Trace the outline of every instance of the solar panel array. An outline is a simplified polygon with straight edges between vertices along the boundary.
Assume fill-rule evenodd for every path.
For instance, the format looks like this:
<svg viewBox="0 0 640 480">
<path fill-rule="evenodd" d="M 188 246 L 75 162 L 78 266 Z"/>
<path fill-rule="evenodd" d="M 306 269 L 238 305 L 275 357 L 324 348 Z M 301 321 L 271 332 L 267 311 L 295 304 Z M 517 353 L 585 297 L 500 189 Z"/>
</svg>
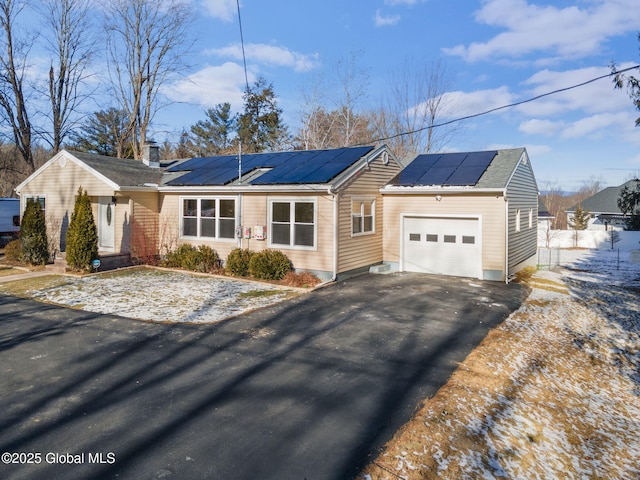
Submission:
<svg viewBox="0 0 640 480">
<path fill-rule="evenodd" d="M 313 150 L 242 155 L 242 177 L 257 169 L 270 169 L 249 182 L 253 185 L 328 183 L 375 147 L 369 146 L 325 150 Z M 239 160 L 237 155 L 220 156 L 191 159 L 169 168 L 167 172 L 186 172 L 185 174 L 167 183 L 167 185 L 180 186 L 225 185 L 238 180 L 238 168 Z"/>
<path fill-rule="evenodd" d="M 475 186 L 497 154 L 497 151 L 483 151 L 481 152 L 434 154 L 424 154 L 417 157 L 400 173 L 392 183 L 401 186 L 415 186 L 419 185 L 426 186 L 434 185 L 443 186 Z"/>
</svg>

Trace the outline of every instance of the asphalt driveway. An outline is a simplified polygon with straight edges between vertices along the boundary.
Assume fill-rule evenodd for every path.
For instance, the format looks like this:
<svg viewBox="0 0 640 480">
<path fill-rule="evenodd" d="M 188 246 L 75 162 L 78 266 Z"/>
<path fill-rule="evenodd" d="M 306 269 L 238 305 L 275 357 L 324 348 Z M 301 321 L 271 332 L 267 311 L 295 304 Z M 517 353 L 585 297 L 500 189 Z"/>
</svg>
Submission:
<svg viewBox="0 0 640 480">
<path fill-rule="evenodd" d="M 212 325 L 170 325 L 149 323 L 57 307 L 0 295 L 0 452 L 21 452 L 28 455 L 2 456 L 0 478 L 59 479 L 102 478 L 137 479 L 352 479 L 371 456 L 410 416 L 423 398 L 433 395 L 484 336 L 519 306 L 526 293 L 520 285 L 413 274 L 361 276 L 247 315 Z"/>
</svg>

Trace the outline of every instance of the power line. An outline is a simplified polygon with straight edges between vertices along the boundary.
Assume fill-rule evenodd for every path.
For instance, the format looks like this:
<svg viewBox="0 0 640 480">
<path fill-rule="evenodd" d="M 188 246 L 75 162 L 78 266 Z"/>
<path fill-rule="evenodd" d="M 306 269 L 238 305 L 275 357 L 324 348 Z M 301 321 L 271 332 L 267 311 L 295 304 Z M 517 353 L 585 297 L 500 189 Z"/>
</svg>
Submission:
<svg viewBox="0 0 640 480">
<path fill-rule="evenodd" d="M 376 139 L 366 143 L 355 145 L 358 146 L 373 143 L 377 143 L 407 135 L 418 133 L 431 129 L 446 126 L 455 123 L 489 114 L 501 110 L 532 102 L 548 96 L 578 88 L 605 78 L 613 76 L 632 70 L 640 68 L 640 64 L 620 70 L 617 70 L 608 74 L 593 78 L 584 82 L 545 93 L 525 100 L 493 108 L 482 112 L 461 117 L 444 122 L 419 128 L 411 131 L 403 132 L 386 137 Z"/>
<path fill-rule="evenodd" d="M 246 87 L 246 93 L 249 94 L 249 84 L 248 79 L 246 59 L 244 43 L 243 32 L 240 10 L 239 0 L 236 0 L 237 7 L 237 11 L 239 23 L 240 36 L 242 53 L 244 70 L 245 81 Z"/>
</svg>

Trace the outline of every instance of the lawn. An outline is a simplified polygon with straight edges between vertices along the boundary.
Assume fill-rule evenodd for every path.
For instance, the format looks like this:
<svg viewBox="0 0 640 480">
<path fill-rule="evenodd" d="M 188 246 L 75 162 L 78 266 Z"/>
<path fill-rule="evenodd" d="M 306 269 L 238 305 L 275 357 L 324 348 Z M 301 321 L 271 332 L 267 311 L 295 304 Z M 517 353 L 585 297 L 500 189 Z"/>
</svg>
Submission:
<svg viewBox="0 0 640 480">
<path fill-rule="evenodd" d="M 0 284 L 0 292 L 27 296 L 42 301 L 99 313 L 118 315 L 137 319 L 164 322 L 184 322 L 201 323 L 214 322 L 258 308 L 264 307 L 298 294 L 295 290 L 262 283 L 146 268 L 132 268 L 96 275 L 78 277 L 53 275 Z"/>
</svg>

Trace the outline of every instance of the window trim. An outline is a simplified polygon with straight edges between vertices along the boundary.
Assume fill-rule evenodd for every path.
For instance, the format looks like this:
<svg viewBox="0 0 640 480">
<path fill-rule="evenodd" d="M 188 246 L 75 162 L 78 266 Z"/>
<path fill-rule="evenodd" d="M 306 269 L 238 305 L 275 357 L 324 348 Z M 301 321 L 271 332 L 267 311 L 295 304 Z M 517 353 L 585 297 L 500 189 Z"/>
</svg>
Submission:
<svg viewBox="0 0 640 480">
<path fill-rule="evenodd" d="M 267 236 L 268 242 L 268 247 L 276 249 L 318 251 L 318 197 L 272 197 L 268 199 L 268 216 L 267 220 L 268 224 L 267 228 L 268 232 Z M 313 225 L 314 229 L 313 236 L 313 246 L 294 245 L 295 240 L 295 203 L 313 203 Z M 291 243 L 287 244 L 273 243 L 273 207 L 274 203 L 290 203 L 290 223 L 294 228 L 291 228 L 289 234 Z"/>
<path fill-rule="evenodd" d="M 372 196 L 353 196 L 351 199 L 350 215 L 351 229 L 351 236 L 354 237 L 370 235 L 374 235 L 376 232 L 376 198 Z M 371 206 L 371 230 L 367 231 L 363 229 L 365 224 L 364 220 L 366 216 L 364 214 L 365 202 L 370 202 Z M 355 217 L 362 219 L 362 226 L 363 230 L 360 232 L 354 232 L 353 227 L 353 221 Z M 353 209 L 355 202 L 362 202 L 360 215 L 354 214 Z"/>
<path fill-rule="evenodd" d="M 21 208 L 22 213 L 23 215 L 26 208 L 27 202 L 30 199 L 43 199 L 44 201 L 44 208 L 42 208 L 42 203 L 41 205 L 41 209 L 45 215 L 46 218 L 47 199 L 47 195 L 45 194 L 23 194 L 25 195 L 21 195 L 21 198 L 25 200 L 20 202 L 22 203 Z"/>
<path fill-rule="evenodd" d="M 179 238 L 187 240 L 212 241 L 229 242 L 236 242 L 236 237 L 235 232 L 238 225 L 238 212 L 237 197 L 233 196 L 217 196 L 213 195 L 199 196 L 179 196 Z M 201 235 L 201 222 L 202 218 L 213 218 L 211 217 L 201 217 L 201 200 L 214 200 L 216 208 L 215 223 L 215 231 L 216 235 L 212 237 Z M 220 200 L 230 200 L 234 202 L 234 233 L 232 237 L 220 237 L 220 219 L 226 220 L 231 217 L 220 217 Z M 184 218 L 195 218 L 197 221 L 197 235 L 184 235 Z M 195 217 L 184 217 L 184 202 L 187 200 L 197 200 L 197 213 Z"/>
</svg>

